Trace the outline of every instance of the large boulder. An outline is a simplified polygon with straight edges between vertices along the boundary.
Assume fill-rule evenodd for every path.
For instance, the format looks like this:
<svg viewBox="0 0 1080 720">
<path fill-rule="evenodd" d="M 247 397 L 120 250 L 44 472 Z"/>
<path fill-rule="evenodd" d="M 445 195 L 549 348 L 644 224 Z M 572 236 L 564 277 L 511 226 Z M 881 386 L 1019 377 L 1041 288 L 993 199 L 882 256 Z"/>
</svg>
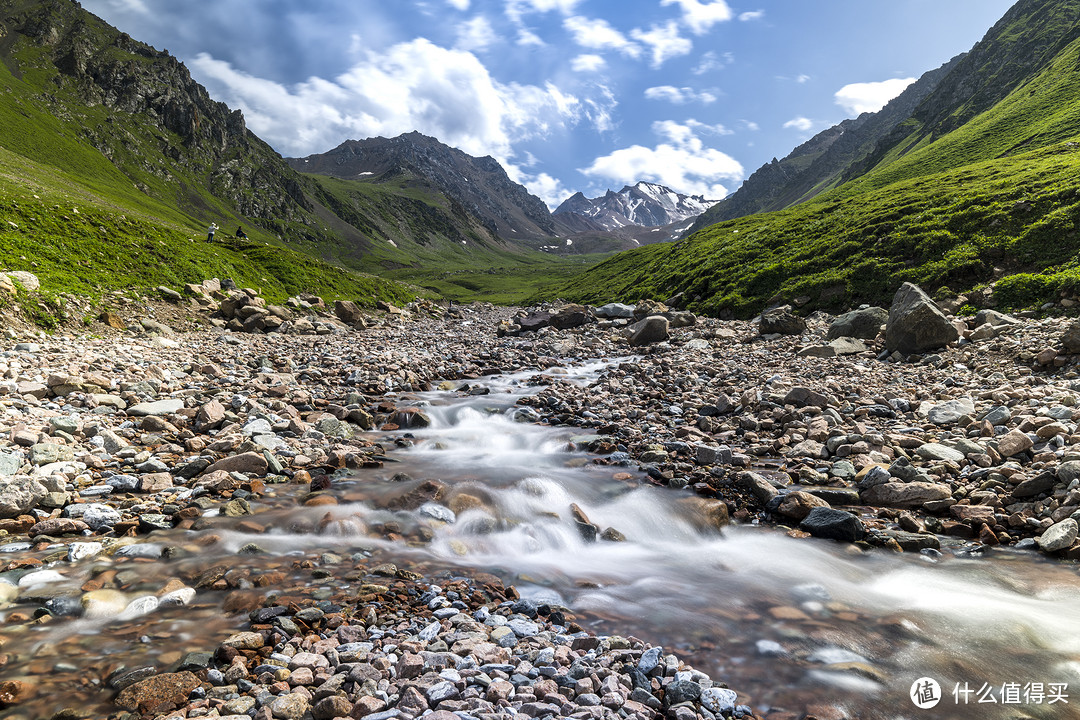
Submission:
<svg viewBox="0 0 1080 720">
<path fill-rule="evenodd" d="M 334 311 L 339 320 L 347 325 L 351 326 L 355 325 L 363 320 L 363 314 L 359 307 L 355 302 L 347 300 L 336 300 L 334 303 Z"/>
<path fill-rule="evenodd" d="M 633 319 L 640 320 L 653 315 L 660 315 L 668 312 L 669 308 L 664 304 L 652 299 L 645 299 L 640 301 L 633 311 Z"/>
<path fill-rule="evenodd" d="M 1080 320 L 1073 320 L 1068 325 L 1059 340 L 1067 353 L 1080 353 Z"/>
<path fill-rule="evenodd" d="M 763 335 L 771 334 L 794 335 L 802 334 L 807 328 L 805 320 L 793 314 L 790 309 L 784 307 L 767 311 L 761 315 L 759 323 L 759 332 Z"/>
<path fill-rule="evenodd" d="M 827 332 L 827 340 L 842 338 L 874 339 L 878 334 L 882 325 L 886 324 L 889 314 L 885 309 L 878 307 L 869 307 L 851 311 L 836 317 L 830 325 Z"/>
<path fill-rule="evenodd" d="M 519 327 L 521 332 L 534 332 L 551 325 L 552 314 L 545 311 L 534 311 L 523 317 L 516 318 L 515 321 Z"/>
<path fill-rule="evenodd" d="M 669 322 L 667 318 L 659 315 L 647 317 L 628 327 L 625 332 L 631 346 L 641 346 L 663 341 L 668 339 L 669 329 Z"/>
<path fill-rule="evenodd" d="M 588 309 L 580 305 L 570 305 L 562 308 L 550 318 L 550 325 L 558 329 L 570 329 L 580 327 L 595 320 Z"/>
<path fill-rule="evenodd" d="M 895 295 L 890 307 L 886 329 L 886 347 L 889 352 L 899 352 L 906 355 L 925 352 L 945 346 L 959 338 L 958 330 L 926 293 L 912 283 L 904 283 Z"/>
<path fill-rule="evenodd" d="M 595 309 L 595 315 L 600 318 L 611 319 L 629 319 L 634 317 L 634 306 L 617 303 L 609 303 Z"/>
</svg>

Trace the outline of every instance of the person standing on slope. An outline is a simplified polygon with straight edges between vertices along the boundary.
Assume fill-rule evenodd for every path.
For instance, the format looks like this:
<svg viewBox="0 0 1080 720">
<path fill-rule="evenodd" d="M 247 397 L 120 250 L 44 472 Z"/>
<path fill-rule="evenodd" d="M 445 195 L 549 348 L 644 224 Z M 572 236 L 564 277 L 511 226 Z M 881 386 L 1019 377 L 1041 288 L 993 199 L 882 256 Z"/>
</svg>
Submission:
<svg viewBox="0 0 1080 720">
<path fill-rule="evenodd" d="M 207 242 L 213 242 L 215 233 L 219 227 L 213 222 L 209 225 L 208 229 Z"/>
</svg>

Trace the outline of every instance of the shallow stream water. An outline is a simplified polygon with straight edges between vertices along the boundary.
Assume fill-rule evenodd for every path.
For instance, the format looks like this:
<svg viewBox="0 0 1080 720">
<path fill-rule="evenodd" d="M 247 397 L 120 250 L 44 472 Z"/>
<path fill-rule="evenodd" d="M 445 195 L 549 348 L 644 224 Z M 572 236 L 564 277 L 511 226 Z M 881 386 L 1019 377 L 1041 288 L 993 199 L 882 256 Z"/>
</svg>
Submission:
<svg viewBox="0 0 1080 720">
<path fill-rule="evenodd" d="M 691 492 L 653 487 L 634 468 L 599 465 L 570 444 L 578 431 L 523 422 L 515 400 L 538 387 L 533 373 L 473 381 L 486 395 L 444 390 L 399 398 L 402 405 L 420 405 L 433 421 L 429 428 L 375 435 L 397 446 L 382 469 L 357 471 L 333 482 L 337 506 L 300 507 L 297 486 L 272 486 L 273 494 L 254 505 L 258 513 L 199 532 L 154 533 L 141 555 L 52 565 L 61 576 L 40 584 L 39 597 L 68 598 L 105 563 L 139 578 L 128 595 L 155 588 L 190 564 L 216 561 L 227 571 L 248 573 L 256 590 L 260 574 L 282 569 L 298 582 L 314 582 L 303 558 L 362 553 L 426 572 L 467 568 L 496 574 L 536 601 L 567 606 L 583 627 L 605 634 L 633 635 L 663 646 L 732 688 L 761 716 L 781 710 L 866 718 L 1080 718 L 1080 580 L 1073 565 L 1046 562 L 1032 554 L 999 549 L 978 557 L 952 553 L 936 556 L 857 551 L 846 544 L 790 538 L 774 528 L 732 525 L 719 533 L 704 521 Z M 9 660 L 3 678 L 34 676 L 41 689 L 35 702 L 3 710 L 4 717 L 46 717 L 56 708 L 101 704 L 100 680 L 111 668 L 151 663 L 164 670 L 188 651 L 212 649 L 244 621 L 221 610 L 227 593 L 200 589 L 192 605 L 158 608 L 140 617 L 95 619 L 57 617 L 39 626 L 7 622 L 0 631 Z M 446 484 L 446 497 L 406 512 L 403 500 L 429 479 Z M 604 371 L 604 362 L 547 373 L 561 380 L 588 383 Z M 572 505 L 600 530 L 614 529 L 624 541 L 591 538 L 575 520 Z M 924 677 L 938 682 L 937 707 L 921 710 L 909 694 L 929 705 Z M 398 542 L 372 537 L 389 526 L 408 539 L 421 534 L 428 542 Z M 315 582 L 343 588 L 349 580 L 331 575 Z M 156 557 L 169 546 L 187 548 L 168 559 Z M 27 549 L 8 543 L 0 553 L 27 554 Z M 17 604 L 0 615 L 27 611 Z"/>
</svg>

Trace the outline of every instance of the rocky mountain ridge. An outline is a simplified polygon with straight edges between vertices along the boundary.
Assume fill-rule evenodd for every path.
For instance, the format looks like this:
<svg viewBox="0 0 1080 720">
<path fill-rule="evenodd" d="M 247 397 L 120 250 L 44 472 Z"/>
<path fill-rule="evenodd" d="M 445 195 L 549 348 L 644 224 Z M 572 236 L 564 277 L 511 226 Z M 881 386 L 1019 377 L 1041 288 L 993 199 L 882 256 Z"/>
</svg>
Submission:
<svg viewBox="0 0 1080 720">
<path fill-rule="evenodd" d="M 53 92 L 40 97 L 60 120 L 68 120 L 73 130 L 111 161 L 148 195 L 159 192 L 145 178 L 146 174 L 166 183 L 180 183 L 180 205 L 196 215 L 208 209 L 192 197 L 192 189 L 184 188 L 186 174 L 206 178 L 206 190 L 231 204 L 239 215 L 276 226 L 283 222 L 300 222 L 312 208 L 297 177 L 268 145 L 247 130 L 242 113 L 214 100 L 175 57 L 133 39 L 68 0 L 43 0 L 36 2 L 0 1 L 0 58 L 17 79 L 32 71 L 56 72 L 52 78 Z M 145 143 L 153 143 L 153 154 L 139 151 Z"/>
<path fill-rule="evenodd" d="M 416 178 L 429 183 L 482 222 L 495 237 L 526 242 L 549 239 L 563 231 L 542 201 L 521 185 L 512 181 L 496 159 L 489 156 L 477 158 L 416 131 L 391 138 L 378 137 L 360 140 L 348 140 L 331 150 L 301 158 L 290 158 L 286 160 L 295 171 L 325 175 L 347 180 L 367 180 L 383 182 L 404 176 Z"/>
<path fill-rule="evenodd" d="M 604 196 L 589 199 L 580 191 L 566 200 L 554 211 L 554 215 L 564 222 L 570 222 L 571 216 L 578 216 L 572 220 L 578 226 L 593 224 L 596 229 L 616 230 L 632 226 L 652 228 L 668 225 L 697 217 L 718 202 L 698 196 L 689 196 L 675 191 L 663 185 L 641 181 L 632 186 L 626 185 L 618 192 L 609 190 Z"/>
</svg>

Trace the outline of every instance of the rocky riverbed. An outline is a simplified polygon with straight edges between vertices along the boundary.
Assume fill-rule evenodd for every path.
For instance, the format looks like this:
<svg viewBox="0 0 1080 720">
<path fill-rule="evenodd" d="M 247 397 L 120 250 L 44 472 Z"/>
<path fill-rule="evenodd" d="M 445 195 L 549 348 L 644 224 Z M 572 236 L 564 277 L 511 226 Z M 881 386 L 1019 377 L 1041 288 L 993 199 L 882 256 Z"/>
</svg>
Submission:
<svg viewBox="0 0 1080 720">
<path fill-rule="evenodd" d="M 478 379 L 521 369 L 547 369 L 537 393 L 521 398 L 517 420 L 582 428 L 572 443 L 622 482 L 649 482 L 696 501 L 707 525 L 774 523 L 795 535 L 853 542 L 853 551 L 988 554 L 1003 546 L 1068 560 L 1080 554 L 1075 514 L 1080 510 L 1080 393 L 1070 321 L 982 314 L 977 321 L 945 317 L 940 346 L 909 353 L 887 329 L 889 314 L 864 312 L 841 331 L 826 315 L 789 319 L 780 310 L 752 323 L 703 319 L 661 306 L 544 309 L 533 313 L 476 305 L 447 309 L 428 304 L 358 315 L 354 306 L 330 314 L 309 299 L 276 316 L 248 301 L 231 303 L 232 326 L 177 333 L 152 318 L 121 318 L 125 330 L 98 337 L 13 338 L 0 357 L 0 534 L 0 588 L 5 638 L 0 703 L 8 717 L 98 717 L 105 698 L 117 717 L 395 718 L 468 716 L 680 717 L 750 716 L 738 695 L 642 639 L 586 633 L 567 608 L 521 600 L 514 589 L 478 571 L 428 577 L 425 568 L 382 563 L 377 553 L 304 553 L 269 561 L 258 541 L 230 547 L 230 531 L 256 537 L 274 530 L 275 509 L 308 507 L 311 526 L 342 499 L 337 483 L 354 472 L 393 465 L 392 451 L 431 420 L 415 393 L 433 388 L 462 397 L 490 392 Z M 54 635 L 42 650 L 41 629 L 154 616 L 176 620 L 175 630 L 132 627 L 116 645 L 146 645 L 147 662 L 72 664 L 64 655 L 93 640 Z M 451 493 L 435 478 L 403 478 L 393 507 L 453 513 L 483 502 L 482 496 Z M 176 646 L 182 614 L 211 592 L 224 596 L 213 647 Z M 432 541 L 430 529 L 385 522 L 364 527 L 370 537 L 415 546 Z M 602 357 L 621 358 L 590 384 L 560 380 L 561 368 Z M 619 526 L 601 527 L 572 507 L 582 537 L 618 543 Z M 767 718 L 798 718 L 806 709 L 772 711 Z M 190 311 L 222 310 L 200 297 Z M 176 561 L 165 574 L 156 568 L 161 557 Z"/>
</svg>

